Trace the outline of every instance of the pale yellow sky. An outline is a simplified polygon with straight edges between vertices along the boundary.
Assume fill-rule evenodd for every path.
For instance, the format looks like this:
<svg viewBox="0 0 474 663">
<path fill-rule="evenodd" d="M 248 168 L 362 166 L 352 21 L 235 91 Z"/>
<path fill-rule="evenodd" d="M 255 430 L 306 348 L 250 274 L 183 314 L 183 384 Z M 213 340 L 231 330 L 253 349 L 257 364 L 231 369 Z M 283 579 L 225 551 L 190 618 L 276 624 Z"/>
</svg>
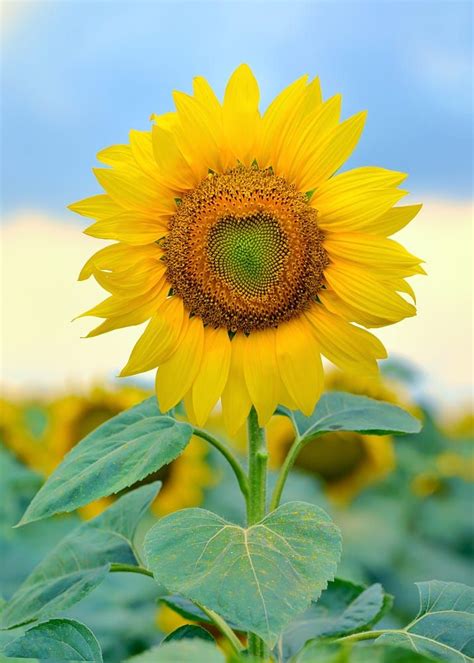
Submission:
<svg viewBox="0 0 474 663">
<path fill-rule="evenodd" d="M 94 319 L 86 318 L 71 322 L 74 317 L 104 297 L 104 292 L 92 281 L 77 283 L 77 274 L 88 256 L 103 244 L 81 233 L 77 222 L 47 216 L 37 212 L 26 211 L 4 220 L 2 244 L 2 382 L 9 391 L 56 391 L 66 388 L 80 388 L 103 378 L 113 378 L 127 359 L 141 328 L 121 330 L 91 339 L 81 339 L 94 325 Z M 429 392 L 443 403 L 469 399 L 473 371 L 472 334 L 472 207 L 469 203 L 444 200 L 428 200 L 416 221 L 396 237 L 414 253 L 425 259 L 428 277 L 416 277 L 411 281 L 417 293 L 419 316 L 376 332 L 386 345 L 389 352 L 404 356 L 416 363 L 427 376 L 426 385 Z"/>
</svg>

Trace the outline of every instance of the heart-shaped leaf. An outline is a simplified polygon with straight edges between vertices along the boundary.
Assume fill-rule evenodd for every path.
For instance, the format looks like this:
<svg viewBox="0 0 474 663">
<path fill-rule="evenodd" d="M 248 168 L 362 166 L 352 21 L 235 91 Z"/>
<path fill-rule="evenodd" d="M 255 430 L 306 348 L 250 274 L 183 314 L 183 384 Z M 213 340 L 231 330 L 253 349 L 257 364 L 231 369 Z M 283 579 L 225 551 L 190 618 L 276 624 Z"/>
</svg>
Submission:
<svg viewBox="0 0 474 663">
<path fill-rule="evenodd" d="M 309 439 L 319 434 L 336 431 L 352 431 L 374 435 L 381 435 L 403 433 L 418 433 L 421 429 L 421 425 L 418 419 L 402 409 L 394 405 L 366 397 L 340 392 L 328 392 L 321 397 L 313 413 L 308 417 L 297 411 L 293 412 L 285 408 L 279 408 L 278 412 L 291 418 L 300 437 L 305 439 Z"/>
<path fill-rule="evenodd" d="M 302 502 L 290 502 L 280 507 L 258 523 L 246 529 L 230 523 L 215 514 L 202 509 L 188 509 L 170 515 L 160 521 L 146 534 L 145 549 L 149 566 L 157 579 L 168 589 L 211 608 L 240 629 L 256 633 L 272 646 L 284 627 L 316 597 L 334 576 L 341 551 L 341 537 L 338 529 L 322 509 Z"/>
<path fill-rule="evenodd" d="M 80 525 L 61 541 L 37 567 L 19 588 L 7 604 L 1 614 L 0 623 L 3 628 L 9 628 L 48 616 L 53 616 L 81 600 L 99 584 L 107 574 L 112 562 L 118 563 L 137 564 L 132 545 L 135 530 L 139 520 L 154 498 L 161 483 L 157 482 L 137 489 L 125 495 L 97 517 Z"/>
<path fill-rule="evenodd" d="M 86 661 L 90 663 L 103 663 L 100 645 L 92 632 L 82 623 L 67 619 L 53 619 L 30 629 L 23 635 L 7 645 L 3 653 L 10 657 L 29 658 L 37 657 L 41 661 Z"/>
<path fill-rule="evenodd" d="M 339 579 L 330 583 L 317 602 L 313 601 L 308 609 L 296 618 L 283 633 L 282 640 L 282 653 L 285 661 L 300 650 L 307 641 L 316 637 L 331 637 L 349 635 L 369 628 L 378 621 L 391 605 L 391 597 L 385 594 L 380 584 L 374 584 L 367 588 Z"/>
<path fill-rule="evenodd" d="M 417 583 L 420 600 L 420 609 L 416 618 L 404 629 L 386 633 L 377 639 L 378 643 L 403 646 L 423 654 L 429 655 L 441 661 L 446 661 L 450 663 L 467 663 L 473 660 L 474 654 L 474 589 L 463 584 L 437 581 Z"/>
<path fill-rule="evenodd" d="M 126 660 L 125 663 L 182 663 L 186 662 L 201 663 L 225 663 L 225 657 L 221 650 L 214 644 L 198 638 L 167 642 Z"/>
<path fill-rule="evenodd" d="M 174 460 L 185 448 L 192 436 L 192 429 L 190 425 L 160 414 L 154 396 L 109 420 L 87 436 L 68 453 L 64 460 L 46 482 L 33 499 L 20 522 L 21 525 L 62 512 L 69 512 L 96 499 L 116 493 L 134 484 Z"/>
</svg>

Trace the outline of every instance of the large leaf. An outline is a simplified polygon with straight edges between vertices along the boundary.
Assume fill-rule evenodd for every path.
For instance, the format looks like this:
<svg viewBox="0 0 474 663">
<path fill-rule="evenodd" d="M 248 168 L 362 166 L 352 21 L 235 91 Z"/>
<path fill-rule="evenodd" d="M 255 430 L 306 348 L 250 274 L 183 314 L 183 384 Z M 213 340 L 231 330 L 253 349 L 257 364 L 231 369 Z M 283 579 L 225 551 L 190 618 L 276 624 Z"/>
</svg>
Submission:
<svg viewBox="0 0 474 663">
<path fill-rule="evenodd" d="M 284 408 L 279 408 L 278 412 L 284 414 L 292 419 L 300 437 L 308 439 L 320 434 L 336 431 L 352 431 L 375 435 L 379 435 L 403 433 L 418 433 L 421 429 L 421 424 L 417 419 L 397 406 L 363 396 L 340 392 L 328 392 L 321 397 L 313 413 L 308 417 L 299 412 L 293 412 Z"/>
<path fill-rule="evenodd" d="M 437 581 L 417 583 L 420 601 L 420 609 L 416 618 L 404 629 L 384 634 L 376 641 L 381 643 L 404 646 L 418 652 L 432 656 L 437 659 L 451 663 L 466 663 L 474 658 L 474 589 L 462 584 Z"/>
<path fill-rule="evenodd" d="M 3 653 L 10 657 L 29 658 L 37 657 L 41 661 L 86 661 L 90 663 L 102 663 L 102 655 L 99 643 L 92 632 L 85 625 L 73 620 L 65 619 L 53 619 L 33 627 L 22 636 L 7 645 Z"/>
<path fill-rule="evenodd" d="M 183 663 L 187 662 L 200 663 L 225 663 L 225 655 L 212 643 L 199 638 L 168 642 L 128 659 L 125 663 Z"/>
<path fill-rule="evenodd" d="M 24 524 L 62 512 L 69 512 L 96 499 L 116 493 L 132 485 L 174 460 L 185 448 L 192 436 L 192 429 L 190 425 L 160 414 L 156 402 L 157 398 L 153 397 L 109 420 L 87 436 L 69 452 L 62 463 L 48 479 L 31 502 L 19 524 Z"/>
<path fill-rule="evenodd" d="M 53 616 L 82 599 L 99 584 L 107 574 L 111 563 L 137 564 L 132 544 L 137 523 L 155 496 L 160 482 L 141 487 L 123 496 L 99 516 L 82 524 L 62 540 L 36 568 L 20 587 L 5 607 L 0 618 L 0 623 L 3 628 L 9 628 L 48 616 Z"/>
<path fill-rule="evenodd" d="M 215 514 L 202 509 L 189 509 L 166 516 L 147 533 L 145 548 L 149 566 L 157 579 L 171 592 L 179 593 L 214 610 L 240 629 L 254 632 L 273 645 L 283 628 L 316 597 L 334 576 L 341 549 L 340 533 L 327 514 L 320 508 L 301 502 L 291 502 L 280 507 L 258 523 L 246 529 L 230 523 Z"/>
<path fill-rule="evenodd" d="M 330 583 L 317 602 L 313 601 L 308 609 L 291 623 L 282 636 L 282 653 L 285 660 L 300 650 L 307 641 L 316 637 L 331 637 L 347 635 L 368 629 L 379 620 L 391 604 L 391 597 L 385 594 L 380 584 L 374 584 L 367 588 L 339 579 Z"/>
</svg>

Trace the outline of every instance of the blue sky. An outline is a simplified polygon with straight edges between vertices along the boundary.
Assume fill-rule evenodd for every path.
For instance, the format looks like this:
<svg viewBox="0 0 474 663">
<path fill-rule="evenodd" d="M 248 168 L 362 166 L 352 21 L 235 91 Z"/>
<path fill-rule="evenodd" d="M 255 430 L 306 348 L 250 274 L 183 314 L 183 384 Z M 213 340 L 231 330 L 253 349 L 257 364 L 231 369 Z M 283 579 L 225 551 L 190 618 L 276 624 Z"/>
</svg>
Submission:
<svg viewBox="0 0 474 663">
<path fill-rule="evenodd" d="M 366 131 L 350 165 L 375 164 L 410 172 L 409 187 L 415 197 L 428 194 L 465 199 L 470 198 L 472 183 L 472 87 L 469 79 L 472 56 L 472 6 L 469 2 L 411 1 L 395 2 L 199 2 L 75 2 L 12 2 L 18 9 L 7 23 L 3 49 L 3 208 L 8 214 L 24 208 L 66 215 L 64 208 L 71 201 L 99 191 L 91 172 L 97 150 L 109 144 L 126 142 L 129 128 L 146 129 L 150 113 L 171 110 L 171 89 L 190 90 L 193 75 L 205 75 L 221 94 L 231 70 L 243 60 L 249 63 L 259 78 L 264 108 L 276 91 L 303 73 L 320 76 L 325 96 L 342 91 L 345 115 L 367 108 L 369 113 Z"/>
</svg>

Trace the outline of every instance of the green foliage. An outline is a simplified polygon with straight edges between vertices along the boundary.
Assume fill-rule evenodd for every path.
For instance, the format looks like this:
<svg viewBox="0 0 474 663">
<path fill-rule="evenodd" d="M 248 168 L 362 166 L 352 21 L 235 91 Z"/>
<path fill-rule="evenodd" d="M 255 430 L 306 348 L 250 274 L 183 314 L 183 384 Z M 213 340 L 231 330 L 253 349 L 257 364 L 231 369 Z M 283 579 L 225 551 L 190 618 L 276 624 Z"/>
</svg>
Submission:
<svg viewBox="0 0 474 663">
<path fill-rule="evenodd" d="M 398 647 L 367 644 L 359 644 L 355 646 L 313 641 L 306 646 L 302 651 L 291 660 L 291 663 L 438 663 L 436 659 Z"/>
<path fill-rule="evenodd" d="M 424 654 L 430 655 L 439 660 L 451 663 L 466 663 L 474 657 L 474 640 L 472 636 L 474 629 L 474 589 L 458 583 L 451 583 L 436 581 L 417 583 L 420 601 L 420 609 L 416 618 L 404 629 L 384 634 L 377 641 L 383 643 L 404 646 Z"/>
<path fill-rule="evenodd" d="M 82 524 L 62 540 L 36 568 L 20 587 L 3 610 L 0 620 L 2 628 L 8 628 L 42 618 L 54 615 L 81 600 L 101 582 L 107 574 L 112 562 L 136 565 L 137 561 L 133 548 L 133 539 L 137 523 L 156 495 L 159 484 L 154 483 L 137 489 L 123 496 L 103 513 L 94 519 Z"/>
<path fill-rule="evenodd" d="M 222 652 L 216 645 L 201 639 L 185 640 L 167 642 L 146 652 L 128 659 L 125 663 L 183 663 L 188 661 L 198 663 L 225 663 L 225 658 Z"/>
<path fill-rule="evenodd" d="M 340 579 L 330 582 L 318 601 L 313 601 L 308 609 L 295 620 L 285 631 L 282 637 L 281 648 L 284 660 L 288 659 L 302 648 L 305 642 L 316 637 L 333 637 L 347 635 L 369 629 L 377 622 L 390 607 L 392 602 L 391 597 L 385 594 L 380 584 L 374 584 L 367 588 Z"/>
<path fill-rule="evenodd" d="M 418 433 L 421 428 L 420 422 L 407 412 L 394 405 L 366 397 L 340 392 L 328 392 L 321 397 L 313 413 L 308 417 L 297 411 L 293 412 L 285 408 L 279 408 L 279 413 L 284 414 L 292 419 L 299 436 L 306 440 L 324 433 L 338 431 L 351 431 L 375 435 L 379 435 L 407 433 Z"/>
<path fill-rule="evenodd" d="M 212 642 L 216 642 L 215 641 L 211 634 L 205 629 L 197 625 L 187 625 L 183 625 L 167 635 L 162 642 L 176 641 L 188 639 L 194 639 L 196 638 Z"/>
<path fill-rule="evenodd" d="M 8 644 L 3 653 L 10 657 L 36 657 L 41 661 L 86 661 L 90 663 L 102 663 L 102 655 L 99 643 L 89 628 L 79 622 L 67 619 L 55 619 L 42 623 L 30 629 L 22 636 Z"/>
<path fill-rule="evenodd" d="M 156 404 L 156 398 L 152 397 L 109 420 L 87 436 L 69 452 L 62 463 L 48 479 L 30 504 L 20 523 L 24 524 L 62 512 L 69 512 L 96 499 L 116 493 L 134 484 L 174 460 L 184 449 L 191 438 L 192 430 L 190 424 L 177 422 L 173 418 L 161 415 Z"/>
<path fill-rule="evenodd" d="M 324 511 L 309 504 L 294 502 L 283 505 L 252 527 L 245 529 L 224 520 L 215 514 L 201 509 L 188 509 L 168 516 L 155 525 L 147 534 L 145 547 L 148 563 L 156 578 L 172 592 L 177 592 L 214 610 L 243 630 L 253 631 L 273 645 L 283 628 L 314 599 L 334 576 L 341 549 L 340 533 Z"/>
</svg>

